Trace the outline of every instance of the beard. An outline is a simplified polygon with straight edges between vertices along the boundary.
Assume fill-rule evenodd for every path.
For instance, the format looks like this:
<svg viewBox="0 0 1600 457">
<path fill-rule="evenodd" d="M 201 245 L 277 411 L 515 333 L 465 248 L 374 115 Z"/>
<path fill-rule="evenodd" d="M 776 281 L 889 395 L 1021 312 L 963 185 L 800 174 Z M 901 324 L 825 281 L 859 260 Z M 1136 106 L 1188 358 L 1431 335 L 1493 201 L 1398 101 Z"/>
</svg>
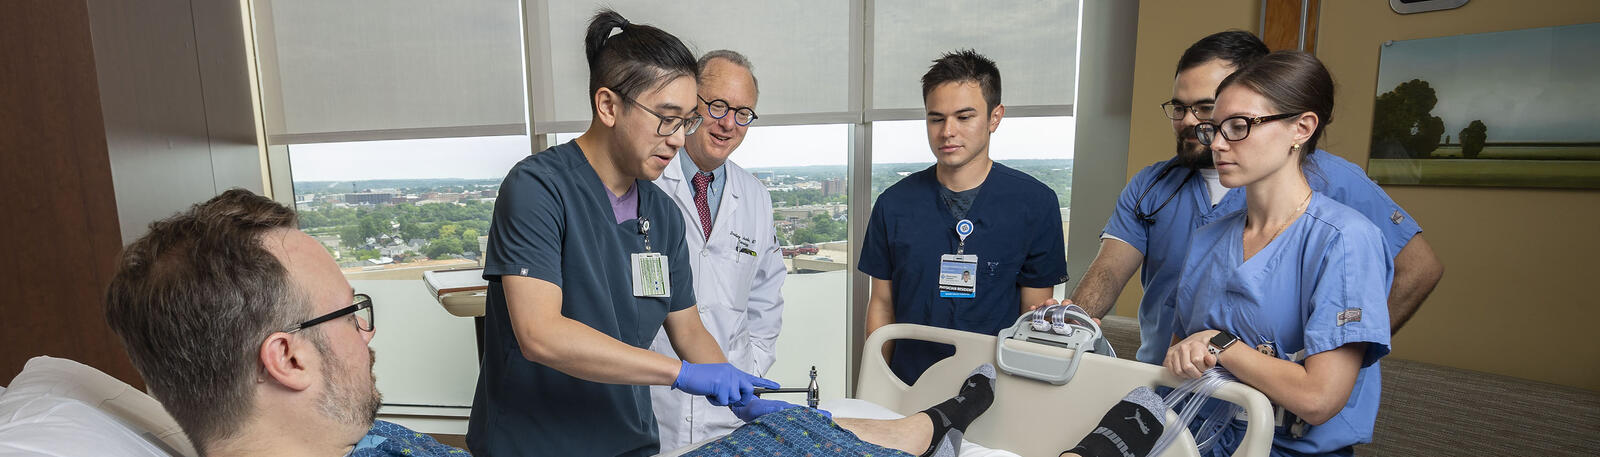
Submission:
<svg viewBox="0 0 1600 457">
<path fill-rule="evenodd" d="M 1175 157 L 1176 164 L 1191 169 L 1215 168 L 1214 160 L 1211 149 L 1207 146 L 1198 142 L 1190 143 L 1185 140 L 1196 139 L 1194 126 L 1184 128 L 1178 133 Z"/>
<path fill-rule="evenodd" d="M 368 348 L 371 362 L 367 370 L 368 376 L 365 383 L 358 374 L 341 370 L 344 362 L 323 344 L 317 344 L 323 355 L 323 382 L 326 387 L 317 400 L 318 410 L 326 417 L 339 423 L 369 427 L 374 423 L 378 410 L 382 403 L 382 398 L 375 385 L 375 375 L 371 374 L 371 365 L 375 363 L 375 352 Z M 312 342 L 320 343 L 319 337 Z"/>
</svg>

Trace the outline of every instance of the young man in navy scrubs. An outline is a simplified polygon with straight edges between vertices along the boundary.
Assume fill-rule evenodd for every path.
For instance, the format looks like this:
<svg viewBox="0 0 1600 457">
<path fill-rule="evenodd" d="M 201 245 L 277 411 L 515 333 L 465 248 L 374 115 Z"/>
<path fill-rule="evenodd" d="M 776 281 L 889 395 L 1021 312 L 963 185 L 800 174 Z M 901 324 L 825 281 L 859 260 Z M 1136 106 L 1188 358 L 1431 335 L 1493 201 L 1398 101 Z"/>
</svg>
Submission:
<svg viewBox="0 0 1600 457">
<path fill-rule="evenodd" d="M 971 50 L 943 55 L 922 78 L 929 144 L 937 161 L 934 166 L 908 176 L 884 191 L 874 205 L 857 269 L 873 277 L 865 330 L 867 334 L 890 323 L 912 323 L 993 335 L 1012 324 L 1023 311 L 1050 298 L 1052 287 L 1067 280 L 1063 232 L 1056 193 L 1034 178 L 989 159 L 989 137 L 998 127 L 1005 111 L 1001 101 L 1001 78 L 995 63 Z M 892 370 L 906 383 L 914 383 L 929 365 L 954 353 L 950 345 L 900 340 L 886 349 Z"/>
</svg>

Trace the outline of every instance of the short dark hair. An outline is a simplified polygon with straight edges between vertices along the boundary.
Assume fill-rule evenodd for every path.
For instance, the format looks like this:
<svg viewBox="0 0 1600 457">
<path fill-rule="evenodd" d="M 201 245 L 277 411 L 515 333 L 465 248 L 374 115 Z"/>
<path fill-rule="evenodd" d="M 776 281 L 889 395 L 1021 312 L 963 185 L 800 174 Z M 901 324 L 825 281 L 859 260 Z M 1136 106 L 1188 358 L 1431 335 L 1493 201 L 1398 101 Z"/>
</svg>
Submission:
<svg viewBox="0 0 1600 457">
<path fill-rule="evenodd" d="M 1273 52 L 1234 72 L 1220 83 L 1217 90 L 1219 94 L 1226 88 L 1236 85 L 1245 87 L 1263 96 L 1276 108 L 1276 113 L 1315 113 L 1319 119 L 1318 125 L 1303 146 L 1302 164 L 1316 149 L 1317 142 L 1325 128 L 1333 122 L 1333 113 L 1335 90 L 1331 75 L 1317 58 L 1301 51 L 1286 50 Z"/>
<path fill-rule="evenodd" d="M 635 99 L 644 89 L 659 87 L 681 76 L 699 77 L 695 57 L 678 38 L 656 27 L 631 23 L 613 10 L 603 8 L 592 19 L 587 29 L 585 43 L 585 53 L 590 73 L 589 90 L 591 109 L 595 109 L 593 95 L 603 86 L 625 97 Z M 613 36 L 613 30 L 621 30 Z"/>
<path fill-rule="evenodd" d="M 960 51 L 946 53 L 934 61 L 927 72 L 922 77 L 922 94 L 925 100 L 934 89 L 943 84 L 953 82 L 974 82 L 979 85 L 987 106 L 986 115 L 1000 105 L 1002 89 L 1000 72 L 994 62 L 971 49 L 958 50 Z"/>
<path fill-rule="evenodd" d="M 149 233 L 125 247 L 106 295 L 105 312 L 109 324 L 121 338 L 131 358 L 152 391 L 202 453 L 207 444 L 231 437 L 254 411 L 253 386 L 257 376 L 257 346 L 273 332 L 287 328 L 310 312 L 309 300 L 295 288 L 282 262 L 264 247 L 260 236 L 273 229 L 296 227 L 296 212 L 274 201 L 242 189 L 231 189 L 182 213 L 150 224 Z"/>
<path fill-rule="evenodd" d="M 1229 30 L 1209 35 L 1196 42 L 1187 49 L 1179 59 L 1175 75 L 1191 68 L 1202 65 L 1212 60 L 1220 59 L 1227 62 L 1236 69 L 1245 67 L 1269 53 L 1269 48 L 1257 37 L 1249 32 L 1238 30 Z"/>
</svg>

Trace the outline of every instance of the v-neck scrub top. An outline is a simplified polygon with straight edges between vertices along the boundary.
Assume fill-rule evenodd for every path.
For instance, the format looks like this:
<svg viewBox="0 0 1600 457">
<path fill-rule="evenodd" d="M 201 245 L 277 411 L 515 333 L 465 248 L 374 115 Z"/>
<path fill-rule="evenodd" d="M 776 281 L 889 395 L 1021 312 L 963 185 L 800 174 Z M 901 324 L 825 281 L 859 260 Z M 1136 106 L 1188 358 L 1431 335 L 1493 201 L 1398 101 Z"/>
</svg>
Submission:
<svg viewBox="0 0 1600 457">
<path fill-rule="evenodd" d="M 684 222 L 668 196 L 650 182 L 636 181 L 638 216 L 648 219 L 651 251 L 668 255 L 671 297 L 633 297 L 630 254 L 646 252 L 638 218 L 616 223 L 607 190 L 575 142 L 568 142 L 523 159 L 511 169 L 501 186 L 488 235 L 484 277 L 489 283 L 484 332 L 484 352 L 466 437 L 472 454 L 482 456 L 520 456 L 543 455 L 576 456 L 652 455 L 658 452 L 657 430 L 648 387 L 599 383 L 579 379 L 524 358 L 511 324 L 501 276 L 516 275 L 546 280 L 562 289 L 562 314 L 633 347 L 647 349 L 669 312 L 690 308 L 695 302 L 685 243 Z"/>
<path fill-rule="evenodd" d="M 1146 363 L 1161 364 L 1175 329 L 1169 312 L 1183 267 L 1184 256 L 1189 252 L 1191 234 L 1198 228 L 1245 208 L 1244 188 L 1229 189 L 1216 205 L 1212 205 L 1207 182 L 1197 171 L 1192 178 L 1185 179 L 1191 171 L 1180 166 L 1163 176 L 1160 172 L 1173 163 L 1169 160 L 1156 163 L 1139 171 L 1121 192 L 1117 205 L 1101 237 L 1115 237 L 1139 250 L 1144 256 L 1140 276 L 1143 292 L 1138 311 L 1141 343 L 1135 358 Z M 1386 254 L 1392 259 L 1423 229 L 1358 166 L 1336 155 L 1319 149 L 1309 156 L 1310 165 L 1305 168 L 1306 179 L 1313 190 L 1357 211 L 1381 231 Z M 1149 224 L 1139 218 L 1138 213 L 1152 213 L 1155 222 Z M 1171 203 L 1161 206 L 1171 196 Z"/>
<path fill-rule="evenodd" d="M 856 268 L 874 278 L 892 281 L 894 322 L 926 325 L 992 335 L 1013 324 L 1020 315 L 1020 287 L 1048 288 L 1068 280 L 1060 209 L 1055 192 L 1029 175 L 995 162 L 965 217 L 975 226 L 965 241 L 964 254 L 977 255 L 976 298 L 940 298 L 938 289 L 941 255 L 956 253 L 959 238 L 955 229 L 957 221 L 943 200 L 933 166 L 912 174 L 885 190 L 875 202 Z M 952 346 L 903 339 L 896 342 L 889 366 L 902 380 L 911 385 L 931 364 L 954 353 Z"/>
<path fill-rule="evenodd" d="M 1303 364 L 1303 359 L 1353 343 L 1368 343 L 1354 387 L 1342 411 L 1318 427 L 1303 423 L 1286 410 L 1274 436 L 1274 455 L 1348 454 L 1350 446 L 1371 441 L 1381 390 L 1379 359 L 1389 352 L 1390 330 L 1387 301 L 1393 273 L 1392 258 L 1386 253 L 1384 235 L 1362 214 L 1322 194 L 1315 193 L 1304 214 L 1249 259 L 1243 259 L 1244 209 L 1195 231 L 1176 294 L 1175 325 L 1181 338 L 1207 329 L 1225 330 L 1240 338 L 1239 344 L 1265 351 L 1281 359 Z M 1230 455 L 1242 435 L 1243 423 L 1226 430 L 1215 455 Z"/>
</svg>

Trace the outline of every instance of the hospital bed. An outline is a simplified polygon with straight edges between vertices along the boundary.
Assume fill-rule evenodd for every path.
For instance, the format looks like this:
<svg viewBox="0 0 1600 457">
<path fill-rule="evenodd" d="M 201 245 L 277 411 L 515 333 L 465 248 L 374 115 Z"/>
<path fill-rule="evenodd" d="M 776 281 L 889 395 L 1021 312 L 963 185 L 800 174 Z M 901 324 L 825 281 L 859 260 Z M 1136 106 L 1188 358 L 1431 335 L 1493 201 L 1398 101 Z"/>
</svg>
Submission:
<svg viewBox="0 0 1600 457">
<path fill-rule="evenodd" d="M 1054 457 L 1075 444 L 1095 427 L 1106 411 L 1136 386 L 1178 386 L 1185 381 L 1156 366 L 1086 352 L 1069 382 L 1059 385 L 998 371 L 995 404 L 968 429 L 964 437 L 972 444 L 963 446 L 962 455 L 1009 455 L 991 452 L 989 448 L 1003 450 L 1025 457 Z M 955 395 L 960 383 L 977 365 L 996 362 L 997 336 L 908 324 L 892 324 L 874 331 L 864 347 L 855 399 L 824 400 L 819 408 L 835 413 L 835 417 L 884 418 L 882 414 L 861 414 L 880 406 L 901 416 L 914 414 Z M 1263 394 L 1240 383 L 1231 383 L 1220 388 L 1212 397 L 1242 406 L 1249 425 L 1235 457 L 1263 457 L 1269 454 L 1273 431 L 1272 405 Z M 907 386 L 892 373 L 880 350 L 886 342 L 902 339 L 920 340 L 954 345 L 957 353 L 932 365 L 914 386 Z M 1038 343 L 1006 338 L 1003 343 L 1012 350 L 1067 360 L 1076 355 L 1072 350 Z M 1195 441 L 1186 433 L 1160 456 L 1164 457 L 1197 456 Z M 667 456 L 680 455 L 704 443 L 699 443 L 663 454 Z M 1177 423 L 1177 415 L 1168 412 L 1169 423 Z"/>
</svg>

